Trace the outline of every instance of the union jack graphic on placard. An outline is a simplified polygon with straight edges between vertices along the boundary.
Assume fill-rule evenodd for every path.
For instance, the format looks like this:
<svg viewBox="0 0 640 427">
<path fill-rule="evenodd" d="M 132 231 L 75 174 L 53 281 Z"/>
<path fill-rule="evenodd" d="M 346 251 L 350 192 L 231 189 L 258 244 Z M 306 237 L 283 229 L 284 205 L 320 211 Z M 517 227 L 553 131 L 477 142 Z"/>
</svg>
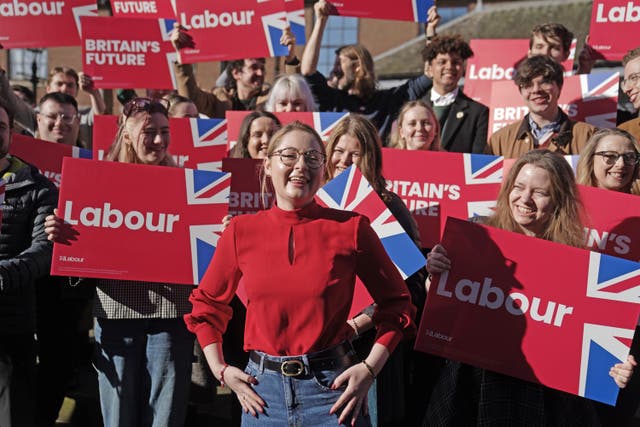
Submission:
<svg viewBox="0 0 640 427">
<path fill-rule="evenodd" d="M 583 97 L 583 101 L 587 102 L 596 99 L 605 97 L 609 98 L 618 96 L 619 76 L 618 72 L 610 73 L 601 73 L 584 74 L 580 75 L 580 83 Z"/>
<path fill-rule="evenodd" d="M 588 398 L 615 405 L 617 396 L 619 390 L 608 374 L 609 370 L 614 364 L 623 362 L 629 353 L 634 330 L 600 324 L 585 322 L 584 325 L 578 394 Z M 640 263 L 590 251 L 586 296 L 603 300 L 618 301 L 636 304 L 640 304 Z"/>
<path fill-rule="evenodd" d="M 314 128 L 321 136 L 323 141 L 327 141 L 331 133 L 340 120 L 345 117 L 350 113 L 347 112 L 314 112 L 313 115 Z"/>
<path fill-rule="evenodd" d="M 358 168 L 352 166 L 333 179 L 318 191 L 317 196 L 319 203 L 331 208 L 357 212 L 368 217 L 374 230 L 380 239 L 387 253 L 398 269 L 404 279 L 425 265 L 425 258 L 377 194 L 364 177 Z"/>
<path fill-rule="evenodd" d="M 574 172 L 575 173 L 577 169 L 577 165 L 580 157 L 579 155 L 565 155 L 564 157 L 567 162 L 571 167 Z"/>
<path fill-rule="evenodd" d="M 92 5 L 81 6 L 73 7 L 72 10 L 73 16 L 75 21 L 79 36 L 82 37 L 82 33 L 81 16 L 98 16 L 98 8 L 96 3 Z"/>
<path fill-rule="evenodd" d="M 491 201 L 475 201 L 467 203 L 468 209 L 468 218 L 481 216 L 484 217 L 492 216 L 495 212 L 496 200 Z"/>
<path fill-rule="evenodd" d="M 193 225 L 189 227 L 191 247 L 191 254 L 193 274 L 193 283 L 198 284 L 204 275 L 215 252 L 219 239 L 224 227 L 220 224 L 214 225 Z"/>
<path fill-rule="evenodd" d="M 219 145 L 226 145 L 227 141 L 227 124 L 225 119 L 209 119 L 191 118 L 190 121 L 192 136 L 194 147 L 205 147 Z"/>
<path fill-rule="evenodd" d="M 499 183 L 502 181 L 503 169 L 503 162 L 504 158 L 501 156 L 494 156 L 478 154 L 473 154 L 465 153 L 464 156 L 465 183 L 468 185 L 475 184 L 484 184 Z"/>
<path fill-rule="evenodd" d="M 73 148 L 72 146 L 72 157 L 75 158 L 92 159 L 92 154 L 91 150 L 86 149 L 74 146 Z"/>
<path fill-rule="evenodd" d="M 224 204 L 228 203 L 231 179 L 231 174 L 227 173 L 203 170 L 185 169 L 187 203 L 190 205 L 203 204 Z"/>
<path fill-rule="evenodd" d="M 304 4 L 302 0 L 285 0 L 285 4 L 287 11 L 287 19 L 291 32 L 295 35 L 297 45 L 304 45 L 306 42 L 305 21 Z"/>
<path fill-rule="evenodd" d="M 430 6 L 434 4 L 433 0 L 413 0 L 412 3 L 414 18 L 415 22 L 427 23 L 427 17 L 427 13 Z"/>
<path fill-rule="evenodd" d="M 631 344 L 634 334 L 634 330 L 594 324 L 585 323 L 583 336 L 578 395 L 612 405 L 616 404 L 617 396 L 619 391 L 618 387 L 609 375 L 610 368 L 616 364 L 624 361 L 629 353 Z"/>
<path fill-rule="evenodd" d="M 163 41 L 170 41 L 170 34 L 174 28 L 174 24 L 178 21 L 175 19 L 161 19 L 157 20 L 159 21 L 161 36 Z"/>
<path fill-rule="evenodd" d="M 286 56 L 288 53 L 288 47 L 280 44 L 280 40 L 283 31 L 288 25 L 287 13 L 284 11 L 263 16 L 262 19 L 266 39 L 269 51 L 271 57 L 278 56 Z"/>
<path fill-rule="evenodd" d="M 640 304 L 640 263 L 595 252 L 591 252 L 589 262 L 589 271 L 587 292 L 587 296 L 597 298 L 629 302 L 633 303 Z"/>
</svg>

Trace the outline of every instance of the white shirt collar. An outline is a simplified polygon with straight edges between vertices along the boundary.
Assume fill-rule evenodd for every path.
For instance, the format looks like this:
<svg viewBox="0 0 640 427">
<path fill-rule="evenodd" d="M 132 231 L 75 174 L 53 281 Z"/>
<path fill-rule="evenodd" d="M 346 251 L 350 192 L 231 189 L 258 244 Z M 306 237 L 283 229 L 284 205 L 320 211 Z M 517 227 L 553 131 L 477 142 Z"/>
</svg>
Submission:
<svg viewBox="0 0 640 427">
<path fill-rule="evenodd" d="M 457 87 L 453 91 L 448 93 L 444 95 L 440 95 L 436 90 L 432 88 L 431 93 L 431 101 L 434 106 L 447 106 L 453 103 L 459 92 L 459 88 Z"/>
</svg>

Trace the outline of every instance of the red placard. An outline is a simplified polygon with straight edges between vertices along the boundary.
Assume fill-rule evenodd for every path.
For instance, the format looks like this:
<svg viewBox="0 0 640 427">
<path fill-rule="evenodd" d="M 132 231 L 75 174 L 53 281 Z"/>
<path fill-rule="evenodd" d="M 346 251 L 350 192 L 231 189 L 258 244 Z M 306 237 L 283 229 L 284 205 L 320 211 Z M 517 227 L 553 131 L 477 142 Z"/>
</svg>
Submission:
<svg viewBox="0 0 640 427">
<path fill-rule="evenodd" d="M 609 374 L 610 367 L 626 359 L 640 310 L 640 264 L 506 231 L 448 218 L 442 242 L 452 263 L 452 270 L 441 275 L 434 275 L 416 342 L 416 349 L 509 375 L 610 404 L 615 404 L 618 388 Z M 554 351 L 548 351 L 551 342 Z"/>
<path fill-rule="evenodd" d="M 260 185 L 260 171 L 263 164 L 263 160 L 252 159 L 230 158 L 224 158 L 222 161 L 222 171 L 232 174 L 229 199 L 229 215 L 252 214 L 269 207 L 273 201 L 273 194 L 268 194 L 265 199 L 266 205 L 263 202 Z"/>
<path fill-rule="evenodd" d="M 640 261 L 640 196 L 591 187 L 579 185 L 580 196 L 583 202 L 585 215 L 584 219 L 587 248 L 591 250 L 635 261 Z"/>
<path fill-rule="evenodd" d="M 64 157 L 82 158 L 91 159 L 91 151 L 82 148 L 70 146 L 65 144 L 50 142 L 18 134 L 13 134 L 10 149 L 10 154 L 14 155 L 37 167 L 41 173 L 58 187 L 60 186 L 62 165 L 62 161 Z"/>
<path fill-rule="evenodd" d="M 529 48 L 529 39 L 472 39 L 469 44 L 474 52 L 474 56 L 468 59 L 465 76 L 464 91 L 468 96 L 488 106 L 491 94 L 491 81 L 512 80 L 514 71 L 522 60 L 526 59 Z M 562 65 L 565 71 L 565 75 L 572 75 L 577 40 L 573 39 L 569 57 Z"/>
<path fill-rule="evenodd" d="M 628 51 L 637 47 L 638 43 L 636 35 L 640 32 L 640 3 L 636 1 L 620 0 L 597 0 L 593 2 L 589 38 L 590 43 L 597 54 L 596 59 L 605 59 L 619 62 Z"/>
<path fill-rule="evenodd" d="M 177 164 L 181 167 L 204 170 L 220 170 L 223 158 L 227 157 L 227 142 L 226 121 L 221 119 L 170 118 L 170 133 L 171 141 L 169 149 Z M 117 116 L 100 115 L 95 117 L 93 147 L 95 159 L 102 160 L 112 144 L 118 129 Z"/>
<path fill-rule="evenodd" d="M 295 35 L 297 45 L 302 45 L 306 44 L 305 18 L 304 1 L 302 0 L 284 0 L 284 5 L 286 10 L 288 23 L 291 31 Z"/>
<path fill-rule="evenodd" d="M 96 1 L 84 0 L 67 0 L 63 1 L 51 0 L 0 0 L 0 44 L 9 49 L 14 48 L 35 48 L 61 46 L 80 46 L 81 28 L 80 17 L 91 16 L 97 16 L 98 12 Z"/>
<path fill-rule="evenodd" d="M 599 128 L 610 128 L 615 127 L 616 123 L 619 77 L 619 73 L 599 72 L 586 75 L 569 76 L 565 78 L 559 99 L 559 107 L 573 120 L 587 122 Z M 529 112 L 517 87 L 512 81 L 500 81 L 492 83 L 492 88 L 490 106 L 489 135 L 507 125 L 523 118 Z"/>
<path fill-rule="evenodd" d="M 404 0 L 394 1 L 392 8 L 388 3 L 382 2 L 374 2 L 367 0 L 331 0 L 330 2 L 335 8 L 336 15 L 391 20 L 395 20 L 419 22 L 427 22 L 427 13 L 429 8 L 434 5 L 434 0 Z"/>
<path fill-rule="evenodd" d="M 176 83 L 173 64 L 178 57 L 170 42 L 169 33 L 173 29 L 174 19 L 156 19 L 101 17 L 87 17 L 82 19 L 83 31 L 82 43 L 83 71 L 91 75 L 96 86 L 100 88 L 136 88 L 165 89 L 176 88 Z"/>
<path fill-rule="evenodd" d="M 175 12 L 171 3 L 171 0 L 139 0 L 135 1 L 127 0 L 111 0 L 111 8 L 114 16 L 119 17 L 128 17 L 151 18 L 157 19 L 160 18 L 170 18 L 175 19 Z"/>
<path fill-rule="evenodd" d="M 229 60 L 260 57 L 286 56 L 288 52 L 287 47 L 279 44 L 283 29 L 288 26 L 287 11 L 284 0 L 236 0 L 232 2 L 213 2 L 209 0 L 175 0 L 175 4 L 178 21 L 187 29 L 194 39 L 195 48 L 185 48 L 180 51 L 181 62 L 186 63 Z M 223 40 L 223 43 L 211 43 L 211 40 Z"/>
<path fill-rule="evenodd" d="M 290 123 L 297 120 L 314 128 L 319 134 L 324 142 L 326 143 L 332 131 L 341 119 L 349 114 L 348 112 L 290 112 L 286 113 L 273 113 L 280 121 L 282 125 Z M 235 145 L 239 137 L 240 129 L 242 122 L 247 115 L 251 113 L 250 111 L 227 111 L 225 116 L 227 120 L 228 137 L 229 152 Z"/>
<path fill-rule="evenodd" d="M 426 248 L 430 248 L 440 241 L 441 229 L 447 216 L 465 219 L 478 215 L 487 216 L 492 214 L 502 179 L 503 158 L 477 154 L 403 150 L 387 148 L 383 148 L 383 174 L 387 181 L 387 188 L 395 193 L 404 201 L 419 226 L 422 243 Z"/>
<path fill-rule="evenodd" d="M 69 228 L 63 235 L 68 242 L 54 244 L 51 273 L 56 275 L 90 277 L 186 284 L 197 284 L 202 277 L 215 250 L 215 246 L 223 227 L 218 223 L 227 212 L 230 175 L 220 172 L 64 158 L 63 175 L 59 201 L 60 214 Z"/>
</svg>

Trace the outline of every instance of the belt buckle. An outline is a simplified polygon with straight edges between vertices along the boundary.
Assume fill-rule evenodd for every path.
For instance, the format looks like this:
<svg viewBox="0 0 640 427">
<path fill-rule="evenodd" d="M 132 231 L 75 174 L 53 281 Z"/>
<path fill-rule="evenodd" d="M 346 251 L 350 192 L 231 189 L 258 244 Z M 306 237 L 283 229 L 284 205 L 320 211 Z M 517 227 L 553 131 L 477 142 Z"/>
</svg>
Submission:
<svg viewBox="0 0 640 427">
<path fill-rule="evenodd" d="M 287 360 L 282 363 L 280 368 L 281 372 L 284 376 L 290 377 L 294 377 L 299 375 L 304 372 L 304 364 L 299 360 L 293 359 L 295 360 Z"/>
</svg>

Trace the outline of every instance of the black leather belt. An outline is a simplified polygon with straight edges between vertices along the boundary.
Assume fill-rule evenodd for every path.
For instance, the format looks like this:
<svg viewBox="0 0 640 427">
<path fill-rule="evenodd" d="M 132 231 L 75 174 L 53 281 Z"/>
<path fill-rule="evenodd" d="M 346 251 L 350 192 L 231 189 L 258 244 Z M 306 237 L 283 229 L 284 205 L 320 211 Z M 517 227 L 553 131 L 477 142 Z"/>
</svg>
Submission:
<svg viewBox="0 0 640 427">
<path fill-rule="evenodd" d="M 343 343 L 332 348 L 315 353 L 311 353 L 307 357 L 309 363 L 308 367 L 310 371 L 331 370 L 351 366 L 359 361 L 353 350 L 350 343 Z M 250 360 L 259 365 L 262 364 L 262 367 L 267 370 L 279 372 L 283 375 L 292 377 L 299 376 L 305 373 L 305 364 L 303 359 L 294 357 L 283 360 L 272 360 L 254 351 L 250 351 Z"/>
</svg>

